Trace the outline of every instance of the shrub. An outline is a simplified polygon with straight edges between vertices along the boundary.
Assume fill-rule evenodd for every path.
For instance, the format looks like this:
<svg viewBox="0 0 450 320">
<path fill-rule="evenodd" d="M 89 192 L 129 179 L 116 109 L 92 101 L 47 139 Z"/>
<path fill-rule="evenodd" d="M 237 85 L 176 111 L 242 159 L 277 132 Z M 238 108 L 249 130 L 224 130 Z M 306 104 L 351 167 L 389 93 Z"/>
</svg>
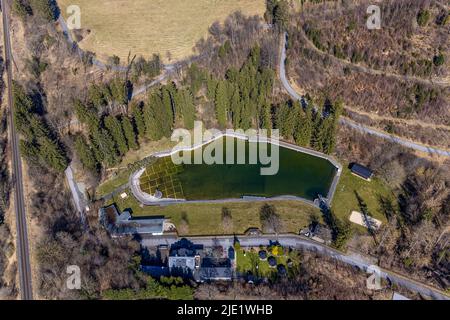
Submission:
<svg viewBox="0 0 450 320">
<path fill-rule="evenodd" d="M 430 18 L 430 12 L 427 10 L 425 10 L 421 9 L 418 14 L 417 17 L 417 22 L 419 26 L 424 27 L 428 22 Z"/>
</svg>

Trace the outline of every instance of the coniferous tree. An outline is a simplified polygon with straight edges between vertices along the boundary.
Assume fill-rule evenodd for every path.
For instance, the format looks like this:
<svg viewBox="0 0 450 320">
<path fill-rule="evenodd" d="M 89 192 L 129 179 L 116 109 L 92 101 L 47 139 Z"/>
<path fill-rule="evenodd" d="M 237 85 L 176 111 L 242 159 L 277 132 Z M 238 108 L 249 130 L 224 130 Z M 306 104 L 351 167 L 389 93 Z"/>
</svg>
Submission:
<svg viewBox="0 0 450 320">
<path fill-rule="evenodd" d="M 280 0 L 274 9 L 274 22 L 280 30 L 286 30 L 288 25 L 289 17 L 289 6 L 287 1 L 285 0 Z"/>
<path fill-rule="evenodd" d="M 271 106 L 269 102 L 265 102 L 261 109 L 260 123 L 260 127 L 264 129 L 266 129 L 270 131 L 272 128 L 272 117 Z M 270 132 L 267 133 L 270 134 Z"/>
<path fill-rule="evenodd" d="M 112 97 L 116 103 L 121 104 L 126 104 L 128 101 L 128 92 L 126 84 L 123 80 L 119 78 L 115 78 L 115 79 L 111 81 L 110 86 L 109 86 Z"/>
<path fill-rule="evenodd" d="M 161 101 L 162 105 L 161 114 L 161 122 L 162 126 L 163 136 L 170 137 L 172 130 L 175 118 L 175 111 L 176 113 L 174 101 L 172 93 L 175 89 L 174 83 L 162 87 L 160 93 Z"/>
<path fill-rule="evenodd" d="M 27 158 L 33 161 L 38 161 L 55 170 L 62 171 L 67 167 L 69 161 L 63 148 L 56 139 L 56 135 L 52 132 L 42 116 L 35 112 L 35 108 L 31 99 L 25 92 L 21 86 L 14 82 L 13 85 L 14 104 L 15 108 L 14 113 L 14 120 L 18 130 L 22 133 L 26 140 L 21 143 L 21 147 Z"/>
<path fill-rule="evenodd" d="M 266 0 L 266 11 L 264 16 L 267 23 L 272 24 L 274 19 L 274 12 L 278 2 L 278 0 Z"/>
<path fill-rule="evenodd" d="M 101 128 L 96 129 L 91 132 L 91 140 L 95 156 L 98 162 L 103 163 L 107 167 L 113 166 L 117 164 L 120 159 L 118 156 L 118 152 L 115 146 L 114 142 L 111 138 L 109 133 L 105 130 Z"/>
<path fill-rule="evenodd" d="M 295 140 L 298 145 L 309 147 L 311 140 L 313 128 L 312 120 L 311 107 L 307 106 L 305 111 L 300 107 L 298 108 L 297 125 L 296 124 Z"/>
<path fill-rule="evenodd" d="M 239 88 L 237 85 L 233 85 L 232 88 L 232 93 L 230 101 L 230 107 L 232 115 L 232 120 L 234 128 L 239 128 L 241 123 L 241 117 L 242 111 L 241 98 Z"/>
<path fill-rule="evenodd" d="M 324 133 L 323 152 L 329 154 L 333 153 L 336 143 L 336 135 L 339 118 L 341 114 L 343 109 L 343 104 L 341 100 L 330 106 L 330 114 L 326 120 L 325 128 L 326 132 Z"/>
<path fill-rule="evenodd" d="M 25 92 L 22 87 L 15 82 L 14 81 L 12 89 L 14 98 L 14 121 L 18 131 L 28 136 L 32 135 L 29 125 L 29 118 L 33 111 L 33 105 L 32 101 Z"/>
<path fill-rule="evenodd" d="M 212 76 L 210 76 L 207 81 L 207 96 L 209 100 L 214 101 L 218 83 L 218 81 Z"/>
<path fill-rule="evenodd" d="M 92 149 L 87 143 L 83 136 L 79 135 L 75 138 L 75 149 L 80 160 L 83 166 L 87 169 L 92 171 L 96 171 L 98 168 L 98 163 L 95 157 L 94 153 Z"/>
<path fill-rule="evenodd" d="M 227 123 L 227 113 L 229 109 L 229 104 L 227 90 L 227 85 L 225 81 L 220 81 L 217 87 L 216 91 L 215 100 L 216 116 L 220 127 L 225 128 Z"/>
<path fill-rule="evenodd" d="M 24 140 L 20 140 L 19 142 L 21 155 L 28 160 L 31 161 L 37 162 L 39 158 L 39 149 L 33 144 L 29 142 Z"/>
<path fill-rule="evenodd" d="M 95 84 L 91 86 L 90 86 L 88 90 L 88 95 L 89 99 L 92 103 L 95 108 L 99 109 L 107 104 L 107 101 L 105 97 L 105 89 Z"/>
<path fill-rule="evenodd" d="M 47 135 L 38 139 L 39 147 L 39 154 L 42 159 L 51 167 L 59 172 L 63 172 L 67 168 L 68 164 L 68 160 L 64 152 L 58 142 L 50 139 Z"/>
<path fill-rule="evenodd" d="M 290 106 L 286 102 L 279 107 L 277 114 L 277 127 L 279 128 L 281 135 L 287 139 L 291 139 L 293 136 L 296 128 L 297 118 L 297 113 L 298 111 L 296 105 Z"/>
<path fill-rule="evenodd" d="M 75 112 L 77 116 L 77 117 L 80 122 L 85 124 L 88 125 L 89 129 L 92 130 L 95 128 L 99 128 L 100 126 L 100 120 L 97 114 L 93 109 L 86 106 L 81 102 L 81 101 L 77 100 L 74 102 Z"/>
<path fill-rule="evenodd" d="M 187 72 L 187 79 L 186 79 L 190 85 L 190 89 L 194 96 L 197 95 L 198 92 L 202 86 L 205 81 L 205 73 L 199 68 L 197 64 L 193 63 L 189 68 Z"/>
<path fill-rule="evenodd" d="M 121 120 L 122 127 L 126 138 L 127 144 L 130 149 L 137 150 L 138 146 L 137 142 L 136 135 L 132 122 L 127 116 L 123 116 Z"/>
<path fill-rule="evenodd" d="M 133 103 L 131 107 L 131 112 L 134 123 L 136 126 L 137 131 L 139 136 L 144 137 L 144 136 L 146 132 L 146 125 L 142 109 L 140 105 L 136 103 Z"/>
<path fill-rule="evenodd" d="M 181 97 L 181 111 L 184 124 L 185 128 L 190 130 L 194 128 L 195 116 L 195 112 L 196 112 L 195 108 L 194 99 L 191 92 L 187 89 L 186 90 L 182 90 L 178 93 Z"/>
<path fill-rule="evenodd" d="M 316 111 L 313 117 L 313 132 L 312 136 L 311 145 L 315 150 L 322 151 L 323 149 L 324 133 L 325 129 L 323 124 L 323 120 L 320 113 Z"/>
<path fill-rule="evenodd" d="M 157 110 L 162 110 L 161 100 L 154 92 L 150 96 L 149 101 L 144 107 L 142 112 L 145 125 L 145 133 L 146 137 L 152 140 L 158 140 L 163 137 L 162 130 L 161 126 L 162 124 L 158 122 L 157 114 L 162 112 Z"/>
<path fill-rule="evenodd" d="M 167 88 L 164 87 L 159 90 L 150 93 L 148 104 L 145 106 L 143 114 L 146 127 L 146 135 L 153 140 L 158 140 L 164 137 L 170 137 L 172 131 L 174 119 L 171 95 Z"/>
<path fill-rule="evenodd" d="M 249 94 L 245 90 L 242 92 L 241 109 L 241 114 L 239 128 L 246 130 L 250 128 L 251 128 L 252 124 L 251 116 L 251 108 L 250 106 L 251 102 Z"/>
<path fill-rule="evenodd" d="M 106 128 L 111 135 L 114 140 L 120 155 L 122 155 L 126 154 L 128 150 L 128 146 L 126 140 L 120 121 L 114 116 L 110 115 L 110 116 L 105 117 L 104 122 Z"/>
</svg>

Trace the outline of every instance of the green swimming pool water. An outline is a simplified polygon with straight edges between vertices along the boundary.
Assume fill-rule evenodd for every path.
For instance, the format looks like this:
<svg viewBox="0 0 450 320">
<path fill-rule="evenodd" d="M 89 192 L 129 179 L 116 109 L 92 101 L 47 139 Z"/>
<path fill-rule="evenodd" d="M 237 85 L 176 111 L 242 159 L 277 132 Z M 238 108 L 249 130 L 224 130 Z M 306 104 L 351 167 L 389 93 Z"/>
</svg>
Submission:
<svg viewBox="0 0 450 320">
<path fill-rule="evenodd" d="M 268 166 L 258 164 L 216 164 L 212 165 L 202 164 L 182 164 L 172 178 L 178 179 L 182 187 L 183 197 L 187 200 L 213 200 L 235 198 L 240 198 L 244 196 L 257 196 L 270 198 L 284 195 L 297 196 L 313 201 L 320 194 L 326 197 L 337 170 L 333 164 L 324 159 L 279 146 L 279 172 L 275 175 L 265 176 L 260 174 L 260 168 Z M 250 145 L 261 147 L 258 143 L 240 142 L 245 143 L 246 159 L 248 159 Z M 223 143 L 224 163 L 227 147 L 225 141 L 217 140 L 211 144 Z M 237 144 L 235 143 L 235 150 L 237 150 Z"/>
</svg>

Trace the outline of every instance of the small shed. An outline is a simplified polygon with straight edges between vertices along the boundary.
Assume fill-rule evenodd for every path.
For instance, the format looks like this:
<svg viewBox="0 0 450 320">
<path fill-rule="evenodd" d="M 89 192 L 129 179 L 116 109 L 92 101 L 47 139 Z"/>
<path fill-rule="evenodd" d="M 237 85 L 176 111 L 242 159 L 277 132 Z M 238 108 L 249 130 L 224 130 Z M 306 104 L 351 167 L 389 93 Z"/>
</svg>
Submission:
<svg viewBox="0 0 450 320">
<path fill-rule="evenodd" d="M 352 173 L 353 174 L 365 180 L 370 181 L 373 176 L 373 171 L 366 167 L 362 165 L 355 163 L 353 163 L 350 169 Z"/>
</svg>

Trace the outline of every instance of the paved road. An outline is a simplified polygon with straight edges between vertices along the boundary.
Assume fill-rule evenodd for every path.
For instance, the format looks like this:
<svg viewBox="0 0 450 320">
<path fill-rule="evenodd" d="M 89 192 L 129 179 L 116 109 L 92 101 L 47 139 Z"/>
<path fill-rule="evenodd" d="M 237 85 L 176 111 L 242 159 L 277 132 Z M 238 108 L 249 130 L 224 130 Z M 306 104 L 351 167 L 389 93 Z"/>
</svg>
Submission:
<svg viewBox="0 0 450 320">
<path fill-rule="evenodd" d="M 271 242 L 278 241 L 282 246 L 313 251 L 358 268 L 365 271 L 374 266 L 368 261 L 366 261 L 359 257 L 352 255 L 348 255 L 321 244 L 298 235 L 284 234 L 277 237 L 268 235 L 254 236 L 239 236 L 238 239 L 241 247 L 258 247 L 261 245 L 267 245 Z M 432 298 L 438 300 L 450 300 L 450 297 L 443 292 L 427 285 L 408 278 L 405 276 L 386 270 L 379 268 L 379 276 L 393 283 L 406 288 L 410 290 Z M 216 237 L 187 237 L 191 242 L 209 247 L 216 245 L 220 245 L 224 247 L 233 246 L 235 238 L 232 236 L 218 236 Z M 176 236 L 160 236 L 158 237 L 144 237 L 142 240 L 142 246 L 153 247 L 163 244 L 170 245 L 179 240 Z"/>
<path fill-rule="evenodd" d="M 419 151 L 442 156 L 450 157 L 450 151 L 433 147 L 427 146 L 413 142 L 375 129 L 355 122 L 346 118 L 342 117 L 340 119 L 340 123 L 348 126 L 352 128 L 363 132 L 369 134 L 377 136 L 381 138 L 386 139 L 412 149 Z M 302 96 L 295 91 L 292 87 L 286 75 L 285 60 L 286 62 L 286 50 L 287 32 L 283 40 L 282 50 L 279 68 L 280 72 L 280 78 L 283 86 L 290 96 L 294 99 L 298 100 L 302 100 Z"/>
<path fill-rule="evenodd" d="M 74 177 L 73 171 L 71 165 L 69 165 L 65 172 L 66 179 L 68 183 L 69 187 L 71 191 L 75 206 L 80 216 L 81 222 L 84 228 L 87 229 L 86 210 L 87 205 L 88 207 L 89 202 L 79 188 L 77 183 Z"/>
<path fill-rule="evenodd" d="M 349 119 L 341 118 L 340 121 L 341 123 L 350 127 L 381 138 L 394 142 L 403 146 L 423 152 L 431 154 L 435 154 L 441 156 L 450 157 L 450 151 L 445 150 L 427 146 L 415 143 L 389 134 L 357 123 Z"/>
<path fill-rule="evenodd" d="M 33 300 L 32 287 L 32 280 L 29 253 L 25 206 L 24 199 L 24 195 L 22 177 L 22 168 L 18 136 L 15 129 L 14 118 L 12 86 L 12 54 L 9 25 L 9 8 L 5 4 L 5 0 L 0 0 L 2 10 L 4 43 L 7 72 L 7 76 L 9 115 L 10 137 L 10 142 L 12 150 L 12 156 L 13 178 L 15 206 L 16 218 L 17 236 L 16 249 L 18 264 L 20 286 L 21 296 L 23 300 Z"/>
</svg>

